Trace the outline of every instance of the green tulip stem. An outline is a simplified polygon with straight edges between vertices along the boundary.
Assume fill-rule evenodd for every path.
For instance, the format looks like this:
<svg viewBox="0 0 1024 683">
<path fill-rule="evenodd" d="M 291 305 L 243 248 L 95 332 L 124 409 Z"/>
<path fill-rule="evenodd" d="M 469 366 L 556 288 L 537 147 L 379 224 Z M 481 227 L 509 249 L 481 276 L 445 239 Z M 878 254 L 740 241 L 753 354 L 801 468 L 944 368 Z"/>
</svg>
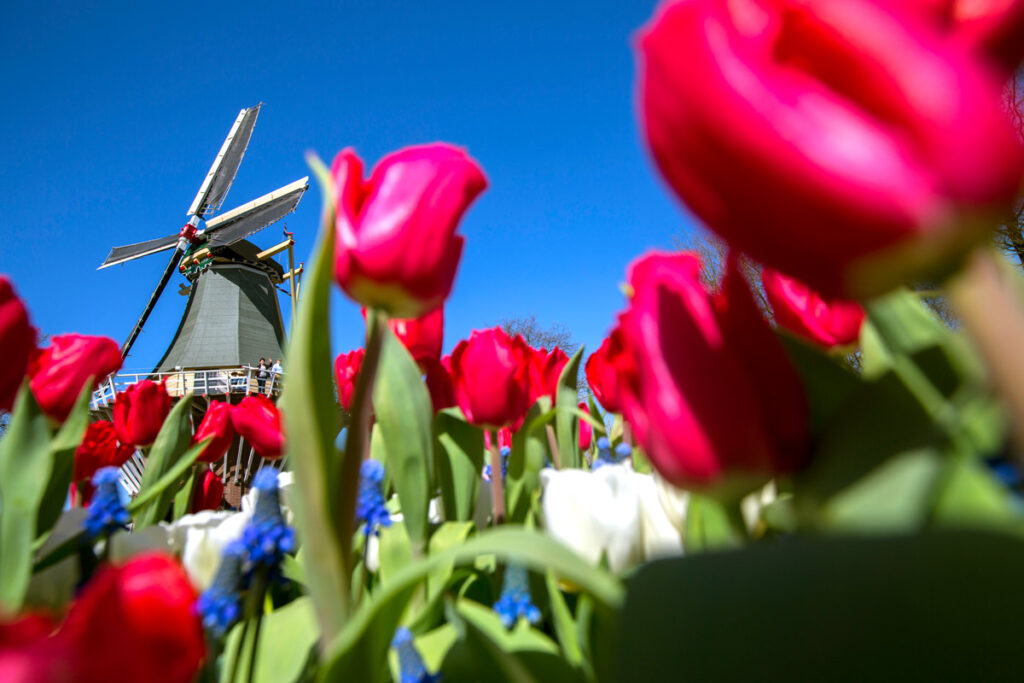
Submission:
<svg viewBox="0 0 1024 683">
<path fill-rule="evenodd" d="M 553 426 L 549 422 L 546 426 L 546 432 L 553 463 L 556 470 L 561 470 L 562 468 L 560 456 L 555 433 Z"/>
<path fill-rule="evenodd" d="M 1011 450 L 1020 459 L 1024 451 L 1024 357 L 1021 353 L 1021 346 L 1024 342 L 1024 304 L 1019 281 L 1003 266 L 1000 258 L 989 249 L 979 249 L 969 258 L 961 275 L 949 284 L 950 297 L 965 328 L 979 350 L 989 370 L 989 378 L 1005 402 L 1009 413 L 1012 435 L 1017 447 Z"/>
<path fill-rule="evenodd" d="M 355 527 L 355 509 L 362 462 L 368 456 L 373 408 L 372 402 L 373 390 L 379 364 L 383 340 L 387 329 L 387 315 L 381 311 L 371 308 L 367 313 L 367 338 L 365 355 L 357 377 L 353 401 L 352 420 L 345 450 L 341 455 L 338 481 L 340 488 L 335 514 L 335 523 L 340 538 L 345 539 L 341 545 L 343 570 L 342 579 L 345 583 L 345 595 L 351 595 L 350 583 L 353 571 L 352 538 Z"/>
<path fill-rule="evenodd" d="M 493 499 L 493 520 L 495 526 L 503 524 L 505 516 L 504 481 L 503 482 L 501 457 L 498 445 L 498 435 L 497 430 L 491 430 L 491 444 L 489 450 L 491 466 L 491 476 Z"/>
</svg>

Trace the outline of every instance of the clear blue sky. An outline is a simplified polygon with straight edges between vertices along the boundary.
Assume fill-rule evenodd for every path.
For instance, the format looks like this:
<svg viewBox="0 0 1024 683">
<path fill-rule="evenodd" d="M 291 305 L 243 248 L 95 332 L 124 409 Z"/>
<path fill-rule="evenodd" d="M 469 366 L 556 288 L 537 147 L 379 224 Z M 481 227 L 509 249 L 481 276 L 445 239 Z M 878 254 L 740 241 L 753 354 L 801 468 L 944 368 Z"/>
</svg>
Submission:
<svg viewBox="0 0 1024 683">
<path fill-rule="evenodd" d="M 484 168 L 492 183 L 461 224 L 468 241 L 447 311 L 446 351 L 474 328 L 490 327 L 502 317 L 534 313 L 542 324 L 563 323 L 590 352 L 599 344 L 623 303 L 617 286 L 629 261 L 648 248 L 667 247 L 692 225 L 656 175 L 636 127 L 633 35 L 653 11 L 654 2 L 431 2 L 242 3 L 7 2 L 0 28 L 0 90 L 6 97 L 0 112 L 0 271 L 11 275 L 41 331 L 103 334 L 123 342 L 167 261 L 163 254 L 97 272 L 110 247 L 170 234 L 182 225 L 186 211 L 239 108 L 265 102 L 249 149 L 223 209 L 227 210 L 309 173 L 302 154 L 312 148 L 328 161 L 341 147 L 354 146 L 368 164 L 404 145 L 442 140 L 465 146 Z M 175 274 L 125 368 L 151 369 L 169 343 L 184 308 Z M 306 262 L 314 241 L 321 198 L 314 184 L 287 225 L 296 235 L 299 260 Z M 336 293 L 332 329 L 335 352 L 360 346 L 363 324 L 356 308 Z M 280 230 L 274 226 L 253 238 L 262 247 L 278 242 Z"/>
</svg>

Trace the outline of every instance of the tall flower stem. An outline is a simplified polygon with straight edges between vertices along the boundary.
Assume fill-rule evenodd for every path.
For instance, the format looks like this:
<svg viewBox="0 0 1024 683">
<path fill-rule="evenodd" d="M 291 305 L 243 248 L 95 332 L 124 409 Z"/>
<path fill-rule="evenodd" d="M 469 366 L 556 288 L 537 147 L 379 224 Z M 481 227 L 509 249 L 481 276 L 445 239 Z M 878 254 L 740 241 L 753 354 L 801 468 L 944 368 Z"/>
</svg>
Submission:
<svg viewBox="0 0 1024 683">
<path fill-rule="evenodd" d="M 1024 342 L 1024 299 L 1018 285 L 999 263 L 998 256 L 987 249 L 979 249 L 970 257 L 962 274 L 951 284 L 950 295 L 959 316 L 988 366 L 990 379 L 1006 403 L 1011 417 L 1009 421 L 1017 448 L 1012 450 L 1020 457 L 1024 452 L 1024 356 L 1021 352 L 1021 346 Z"/>
<path fill-rule="evenodd" d="M 504 477 L 503 478 L 502 460 L 498 446 L 498 439 L 497 430 L 491 430 L 491 444 L 489 449 L 491 468 L 491 478 L 493 497 L 493 510 L 494 524 L 499 525 L 504 522 L 505 514 Z"/>
<path fill-rule="evenodd" d="M 337 475 L 340 486 L 340 493 L 335 511 L 335 523 L 342 542 L 342 561 L 345 571 L 343 578 L 348 595 L 353 567 L 351 538 L 355 528 L 355 512 L 361 465 L 368 453 L 373 407 L 372 402 L 373 390 L 380 359 L 382 344 L 387 325 L 387 315 L 380 311 L 370 309 L 367 316 L 367 339 L 365 356 L 357 378 L 353 402 L 352 419 L 344 453 L 340 459 Z"/>
<path fill-rule="evenodd" d="M 550 423 L 545 426 L 549 447 L 552 457 L 552 461 L 556 470 L 561 470 L 562 468 L 560 455 L 554 430 Z"/>
</svg>

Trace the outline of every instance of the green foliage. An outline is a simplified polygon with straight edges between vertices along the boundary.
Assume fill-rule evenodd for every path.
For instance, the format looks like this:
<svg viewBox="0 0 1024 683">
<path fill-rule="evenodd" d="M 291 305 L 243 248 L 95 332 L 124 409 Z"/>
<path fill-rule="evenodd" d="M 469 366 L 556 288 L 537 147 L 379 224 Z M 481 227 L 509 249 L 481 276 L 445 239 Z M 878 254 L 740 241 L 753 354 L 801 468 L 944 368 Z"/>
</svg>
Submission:
<svg viewBox="0 0 1024 683">
<path fill-rule="evenodd" d="M 434 422 L 434 431 L 436 439 L 435 454 L 435 467 L 446 519 L 464 521 L 472 518 L 479 493 L 484 462 L 484 439 L 482 430 L 466 422 L 459 408 L 449 408 L 438 412 Z"/>
<path fill-rule="evenodd" d="M 192 397 L 190 393 L 179 400 L 172 408 L 160 430 L 148 454 L 141 484 L 140 496 L 151 488 L 157 491 L 154 495 L 143 498 L 144 502 L 136 504 L 132 510 L 136 529 L 141 529 L 162 521 L 170 508 L 177 490 L 162 481 L 167 474 L 174 474 L 174 478 L 183 477 L 191 462 L 183 464 L 182 457 L 189 448 L 192 434 L 190 420 Z M 163 487 L 155 486 L 159 482 L 163 482 Z"/>
</svg>

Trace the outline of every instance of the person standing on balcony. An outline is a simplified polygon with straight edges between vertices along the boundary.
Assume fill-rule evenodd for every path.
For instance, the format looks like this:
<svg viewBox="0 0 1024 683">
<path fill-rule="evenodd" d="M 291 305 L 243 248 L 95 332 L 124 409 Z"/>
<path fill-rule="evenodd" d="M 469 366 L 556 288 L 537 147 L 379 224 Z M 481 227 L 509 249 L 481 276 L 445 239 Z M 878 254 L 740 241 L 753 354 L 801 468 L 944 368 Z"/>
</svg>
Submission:
<svg viewBox="0 0 1024 683">
<path fill-rule="evenodd" d="M 280 383 L 280 376 L 283 370 L 281 359 L 277 359 L 273 364 L 270 370 L 271 374 L 271 380 L 270 393 L 280 390 L 279 381 Z"/>
<path fill-rule="evenodd" d="M 259 393 L 265 393 L 266 383 L 269 376 L 269 371 L 267 367 L 265 358 L 260 357 L 257 374 L 258 382 L 258 389 Z"/>
</svg>

